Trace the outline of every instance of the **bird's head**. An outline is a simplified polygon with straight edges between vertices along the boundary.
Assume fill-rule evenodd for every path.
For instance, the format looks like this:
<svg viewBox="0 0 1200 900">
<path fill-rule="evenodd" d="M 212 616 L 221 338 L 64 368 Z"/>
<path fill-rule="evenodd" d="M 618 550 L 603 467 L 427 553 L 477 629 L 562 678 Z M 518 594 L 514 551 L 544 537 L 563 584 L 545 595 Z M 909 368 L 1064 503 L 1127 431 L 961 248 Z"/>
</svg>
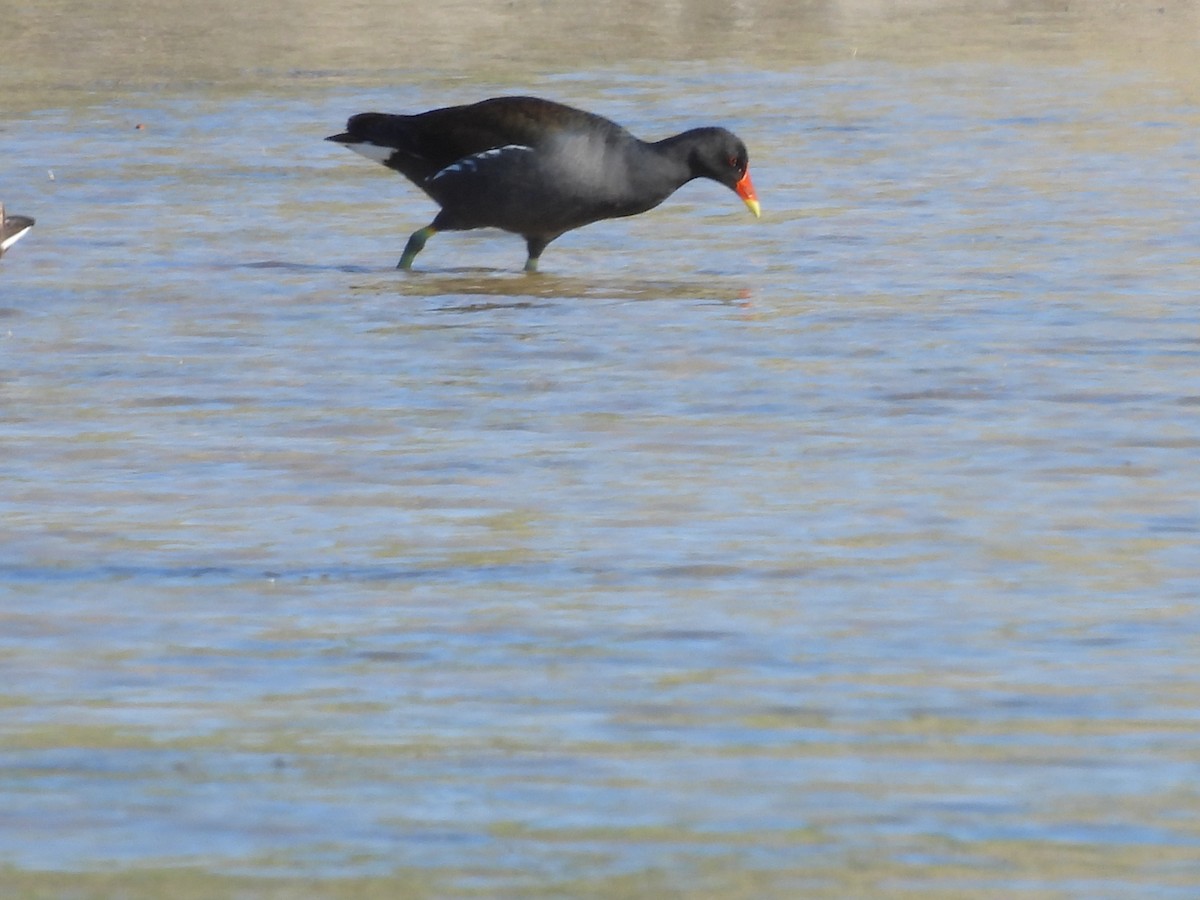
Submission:
<svg viewBox="0 0 1200 900">
<path fill-rule="evenodd" d="M 693 177 L 706 177 L 725 185 L 736 192 L 756 218 L 762 214 L 748 168 L 748 153 L 745 145 L 737 136 L 725 129 L 713 127 L 698 129 L 688 134 L 693 143 L 689 159 Z"/>
</svg>

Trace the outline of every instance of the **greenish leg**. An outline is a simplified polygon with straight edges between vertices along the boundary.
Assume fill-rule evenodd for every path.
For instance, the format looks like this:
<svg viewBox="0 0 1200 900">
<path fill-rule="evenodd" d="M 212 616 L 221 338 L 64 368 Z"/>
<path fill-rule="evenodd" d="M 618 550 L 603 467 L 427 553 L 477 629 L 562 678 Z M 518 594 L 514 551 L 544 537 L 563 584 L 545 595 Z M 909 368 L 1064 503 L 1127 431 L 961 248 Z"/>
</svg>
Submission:
<svg viewBox="0 0 1200 900">
<path fill-rule="evenodd" d="M 527 237 L 528 257 L 524 269 L 525 273 L 536 273 L 538 270 L 538 265 L 541 253 L 550 241 L 541 238 Z"/>
<path fill-rule="evenodd" d="M 438 232 L 432 224 L 416 231 L 410 236 L 397 267 L 404 270 L 411 269 L 413 261 L 424 247 L 428 239 Z"/>
</svg>

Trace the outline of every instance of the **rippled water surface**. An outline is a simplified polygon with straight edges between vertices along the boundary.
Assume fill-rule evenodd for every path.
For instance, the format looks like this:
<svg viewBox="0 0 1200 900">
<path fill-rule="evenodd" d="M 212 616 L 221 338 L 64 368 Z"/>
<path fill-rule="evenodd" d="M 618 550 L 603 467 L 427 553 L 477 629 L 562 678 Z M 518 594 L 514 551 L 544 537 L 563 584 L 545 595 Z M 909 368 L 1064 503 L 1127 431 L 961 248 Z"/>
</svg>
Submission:
<svg viewBox="0 0 1200 900">
<path fill-rule="evenodd" d="M 148 6 L 144 19 L 61 1 L 5 13 L 0 199 L 39 224 L 0 264 L 0 888 L 12 896 L 813 897 L 1194 897 L 1200 894 L 1200 264 L 1200 82 L 1192 69 L 1198 17 L 1191 5 L 1099 5 L 1075 16 L 1034 3 L 961 10 L 929 4 L 616 6 L 599 15 L 592 34 L 554 4 L 427 10 L 400 24 L 384 5 L 306 6 L 292 18 L 225 8 L 203 32 L 188 11 Z M 413 110 L 507 92 L 543 93 L 612 116 L 646 138 L 717 122 L 745 137 L 765 217 L 756 223 L 727 189 L 695 182 L 651 214 L 572 232 L 545 251 L 540 277 L 523 275 L 524 243 L 503 233 L 438 234 L 408 275 L 393 269 L 408 232 L 428 222 L 434 208 L 402 179 L 323 140 L 357 110 Z M 532 42 L 530 22 L 558 23 Z"/>
</svg>

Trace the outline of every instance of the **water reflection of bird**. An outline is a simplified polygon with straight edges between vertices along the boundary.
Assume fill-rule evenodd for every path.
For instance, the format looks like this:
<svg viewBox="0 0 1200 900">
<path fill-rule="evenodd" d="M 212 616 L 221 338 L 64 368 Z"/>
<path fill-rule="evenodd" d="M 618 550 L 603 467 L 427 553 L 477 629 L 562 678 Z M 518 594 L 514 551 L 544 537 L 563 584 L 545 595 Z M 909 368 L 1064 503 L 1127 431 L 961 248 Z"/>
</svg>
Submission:
<svg viewBox="0 0 1200 900">
<path fill-rule="evenodd" d="M 727 129 L 713 127 L 697 128 L 654 143 L 642 141 L 609 119 L 550 101 L 531 97 L 503 97 L 411 115 L 364 113 L 349 118 L 346 131 L 328 138 L 403 174 L 442 207 L 432 223 L 411 235 L 398 266 L 407 270 L 430 236 L 439 231 L 495 227 L 523 236 L 528 246 L 527 271 L 535 271 L 543 249 L 563 233 L 599 220 L 635 215 L 652 209 L 693 178 L 708 178 L 734 189 L 757 218 L 761 211 L 748 171 L 748 155 L 744 143 Z"/>
<path fill-rule="evenodd" d="M 0 258 L 18 240 L 25 235 L 35 223 L 35 219 L 23 216 L 6 214 L 2 203 L 0 203 Z"/>
</svg>

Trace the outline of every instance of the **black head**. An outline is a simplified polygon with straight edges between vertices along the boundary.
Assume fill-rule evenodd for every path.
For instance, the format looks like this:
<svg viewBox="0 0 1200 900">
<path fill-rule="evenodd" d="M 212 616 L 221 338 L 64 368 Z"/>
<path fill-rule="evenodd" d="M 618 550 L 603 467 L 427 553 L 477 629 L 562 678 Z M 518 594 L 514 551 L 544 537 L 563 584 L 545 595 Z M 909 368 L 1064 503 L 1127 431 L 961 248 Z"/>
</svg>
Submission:
<svg viewBox="0 0 1200 900">
<path fill-rule="evenodd" d="M 706 177 L 724 184 L 732 189 L 748 170 L 748 154 L 744 143 L 730 131 L 716 127 L 693 129 L 687 133 L 691 147 L 688 160 L 694 177 Z"/>
<path fill-rule="evenodd" d="M 687 132 L 685 136 L 692 147 L 687 159 L 693 177 L 706 177 L 725 185 L 737 193 L 756 217 L 760 216 L 760 207 L 748 171 L 748 154 L 745 144 L 733 133 L 723 128 L 707 127 Z"/>
</svg>

